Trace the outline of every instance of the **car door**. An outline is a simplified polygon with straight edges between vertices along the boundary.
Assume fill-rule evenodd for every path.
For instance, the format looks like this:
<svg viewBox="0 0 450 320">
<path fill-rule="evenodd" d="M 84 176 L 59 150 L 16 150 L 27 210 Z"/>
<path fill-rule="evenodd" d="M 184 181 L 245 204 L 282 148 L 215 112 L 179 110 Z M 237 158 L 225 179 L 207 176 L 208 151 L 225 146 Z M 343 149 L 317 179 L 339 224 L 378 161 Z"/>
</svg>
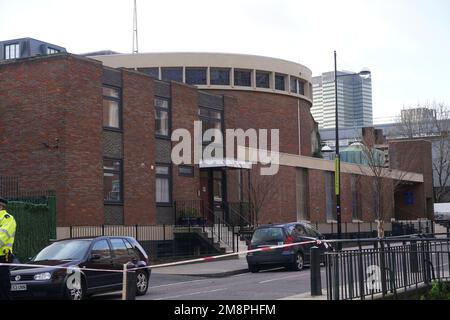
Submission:
<svg viewBox="0 0 450 320">
<path fill-rule="evenodd" d="M 132 258 L 129 254 L 125 243 L 123 239 L 121 238 L 111 238 L 110 240 L 113 252 L 113 265 L 115 270 L 123 270 L 123 265 L 128 263 L 131 262 Z M 123 274 L 121 273 L 117 273 L 114 278 L 114 283 L 117 284 L 122 284 L 123 278 Z"/>
<path fill-rule="evenodd" d="M 113 280 L 114 274 L 107 270 L 113 270 L 113 262 L 112 258 L 110 245 L 106 239 L 102 239 L 96 241 L 92 246 L 87 262 L 83 265 L 87 268 L 92 269 L 99 269 L 102 271 L 97 271 L 89 270 L 85 272 L 87 279 L 88 286 L 88 290 L 92 289 L 96 289 L 109 286 Z"/>
<path fill-rule="evenodd" d="M 296 242 L 308 242 L 312 240 L 305 227 L 301 224 L 296 224 L 295 227 L 294 233 L 296 236 Z M 311 243 L 303 243 L 301 247 L 303 251 L 304 255 L 305 261 L 309 261 L 310 253 L 310 248 L 315 244 Z"/>
</svg>

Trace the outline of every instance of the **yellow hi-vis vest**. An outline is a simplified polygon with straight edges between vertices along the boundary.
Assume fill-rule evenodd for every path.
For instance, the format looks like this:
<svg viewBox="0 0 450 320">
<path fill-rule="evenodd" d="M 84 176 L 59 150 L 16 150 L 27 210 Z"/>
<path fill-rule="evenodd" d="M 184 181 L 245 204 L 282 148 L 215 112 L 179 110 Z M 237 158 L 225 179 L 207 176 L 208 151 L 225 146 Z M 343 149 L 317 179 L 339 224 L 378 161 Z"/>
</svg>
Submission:
<svg viewBox="0 0 450 320">
<path fill-rule="evenodd" d="M 5 256 L 8 252 L 8 251 L 12 253 L 13 247 L 16 228 L 16 223 L 14 218 L 4 210 L 0 210 L 0 256 Z"/>
</svg>

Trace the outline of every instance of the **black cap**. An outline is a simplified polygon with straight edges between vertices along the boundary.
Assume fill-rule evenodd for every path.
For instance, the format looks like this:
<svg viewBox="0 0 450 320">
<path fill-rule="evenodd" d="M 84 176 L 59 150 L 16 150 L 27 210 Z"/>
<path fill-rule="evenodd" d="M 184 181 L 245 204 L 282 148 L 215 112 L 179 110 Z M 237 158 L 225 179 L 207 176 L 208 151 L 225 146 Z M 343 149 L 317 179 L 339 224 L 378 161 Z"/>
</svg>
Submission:
<svg viewBox="0 0 450 320">
<path fill-rule="evenodd" d="M 0 197 L 0 204 L 5 204 L 5 205 L 9 202 L 5 199 Z"/>
</svg>

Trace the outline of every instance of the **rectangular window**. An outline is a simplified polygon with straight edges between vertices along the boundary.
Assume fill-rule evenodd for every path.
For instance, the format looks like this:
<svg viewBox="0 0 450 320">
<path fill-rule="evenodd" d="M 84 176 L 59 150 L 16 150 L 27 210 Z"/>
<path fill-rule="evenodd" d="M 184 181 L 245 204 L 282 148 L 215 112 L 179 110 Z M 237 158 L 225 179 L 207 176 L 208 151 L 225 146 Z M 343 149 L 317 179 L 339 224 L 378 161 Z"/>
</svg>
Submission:
<svg viewBox="0 0 450 320">
<path fill-rule="evenodd" d="M 251 71 L 249 70 L 234 70 L 234 85 L 239 86 L 245 86 L 250 87 L 251 85 Z"/>
<path fill-rule="evenodd" d="M 278 90 L 285 91 L 285 77 L 284 75 L 276 74 L 275 77 L 275 89 Z"/>
<path fill-rule="evenodd" d="M 103 89 L 103 127 L 117 129 L 121 129 L 121 107 L 120 94 L 120 90 L 117 88 L 108 87 L 104 86 Z"/>
<path fill-rule="evenodd" d="M 359 185 L 359 177 L 356 175 L 352 175 L 351 178 L 351 183 L 352 203 L 352 219 L 355 220 L 361 220 L 361 208 L 360 204 Z"/>
<path fill-rule="evenodd" d="M 335 211 L 335 205 L 334 198 L 335 200 L 334 190 L 335 192 L 334 183 L 334 172 L 325 172 L 325 185 L 326 207 L 326 216 L 327 220 L 336 220 Z"/>
<path fill-rule="evenodd" d="M 199 107 L 199 118 L 202 122 L 202 134 L 204 134 L 206 130 L 211 129 L 217 129 L 221 131 L 222 131 L 222 112 L 214 109 L 205 108 L 203 107 Z M 202 141 L 205 143 L 209 143 L 211 141 Z"/>
<path fill-rule="evenodd" d="M 304 87 L 305 83 L 303 81 L 299 80 L 298 83 L 298 94 L 305 95 L 305 92 Z"/>
<path fill-rule="evenodd" d="M 157 165 L 155 170 L 156 176 L 156 202 L 159 204 L 170 204 L 171 197 L 170 192 L 170 165 Z"/>
<path fill-rule="evenodd" d="M 270 86 L 270 73 L 268 72 L 263 72 L 257 71 L 256 74 L 256 87 L 263 88 L 269 88 Z"/>
<path fill-rule="evenodd" d="M 161 68 L 162 80 L 165 81 L 173 81 L 182 82 L 183 80 L 183 68 L 181 67 L 176 67 L 174 68 Z"/>
<path fill-rule="evenodd" d="M 290 77 L 290 92 L 293 93 L 298 93 L 298 84 L 299 80 L 298 79 L 294 77 Z"/>
<path fill-rule="evenodd" d="M 168 137 L 170 133 L 170 121 L 169 117 L 170 115 L 169 100 L 158 97 L 155 97 L 154 101 L 155 115 L 155 135 L 157 136 Z"/>
<path fill-rule="evenodd" d="M 48 47 L 47 49 L 47 53 L 48 55 L 53 54 L 59 53 L 61 51 L 59 50 L 54 48 Z"/>
<path fill-rule="evenodd" d="M 113 159 L 104 159 L 103 162 L 104 189 L 104 202 L 122 202 L 122 161 Z"/>
<path fill-rule="evenodd" d="M 158 79 L 159 79 L 159 68 L 157 67 L 152 67 L 150 68 L 138 68 L 138 71 L 143 73 L 153 78 Z"/>
<path fill-rule="evenodd" d="M 187 84 L 196 85 L 206 85 L 207 83 L 207 78 L 206 74 L 207 69 L 205 68 L 186 68 L 186 82 Z"/>
<path fill-rule="evenodd" d="M 296 196 L 297 202 L 297 220 L 309 220 L 307 201 L 308 197 L 308 170 L 303 168 L 298 168 L 296 174 L 296 188 L 297 198 Z"/>
<path fill-rule="evenodd" d="M 222 68 L 210 68 L 210 84 L 213 85 L 230 85 L 230 69 Z"/>
<path fill-rule="evenodd" d="M 187 166 L 183 165 L 178 167 L 178 172 L 180 176 L 188 176 L 193 177 L 194 175 L 194 167 L 192 166 Z"/>
<path fill-rule="evenodd" d="M 4 54 L 5 60 L 12 59 L 16 59 L 20 58 L 20 47 L 18 43 L 14 43 L 14 44 L 5 45 L 4 50 L 5 51 Z"/>
</svg>

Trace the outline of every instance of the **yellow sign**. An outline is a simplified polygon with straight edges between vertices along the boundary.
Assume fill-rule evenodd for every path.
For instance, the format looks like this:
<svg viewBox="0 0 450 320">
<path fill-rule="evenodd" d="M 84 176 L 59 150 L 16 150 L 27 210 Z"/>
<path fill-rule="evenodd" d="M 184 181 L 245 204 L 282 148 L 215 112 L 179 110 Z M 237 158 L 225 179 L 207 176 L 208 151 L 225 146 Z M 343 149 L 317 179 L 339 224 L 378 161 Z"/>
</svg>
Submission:
<svg viewBox="0 0 450 320">
<path fill-rule="evenodd" d="M 338 155 L 337 155 L 335 159 L 335 195 L 340 195 L 340 159 Z"/>
</svg>

